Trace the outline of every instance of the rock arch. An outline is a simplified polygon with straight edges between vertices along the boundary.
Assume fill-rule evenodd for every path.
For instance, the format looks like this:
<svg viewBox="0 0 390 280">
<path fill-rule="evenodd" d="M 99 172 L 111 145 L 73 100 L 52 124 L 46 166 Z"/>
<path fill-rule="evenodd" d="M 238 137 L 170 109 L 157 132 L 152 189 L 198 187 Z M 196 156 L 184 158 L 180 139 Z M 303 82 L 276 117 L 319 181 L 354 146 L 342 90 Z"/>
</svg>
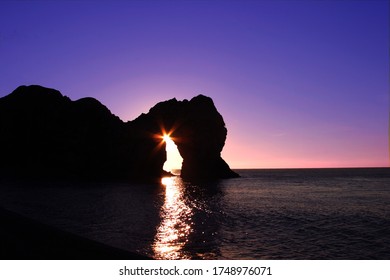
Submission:
<svg viewBox="0 0 390 280">
<path fill-rule="evenodd" d="M 154 128 L 155 129 L 147 132 L 146 135 L 161 135 L 166 132 L 173 138 L 183 159 L 181 175 L 185 180 L 197 180 L 238 177 L 238 175 L 230 169 L 228 165 L 221 157 L 221 152 L 224 146 L 227 134 L 227 130 L 223 119 L 215 107 L 212 99 L 203 95 L 198 95 L 190 100 L 178 101 L 174 99 L 159 103 L 152 108 L 147 114 L 141 116 L 132 122 L 143 124 L 138 127 Z"/>
</svg>

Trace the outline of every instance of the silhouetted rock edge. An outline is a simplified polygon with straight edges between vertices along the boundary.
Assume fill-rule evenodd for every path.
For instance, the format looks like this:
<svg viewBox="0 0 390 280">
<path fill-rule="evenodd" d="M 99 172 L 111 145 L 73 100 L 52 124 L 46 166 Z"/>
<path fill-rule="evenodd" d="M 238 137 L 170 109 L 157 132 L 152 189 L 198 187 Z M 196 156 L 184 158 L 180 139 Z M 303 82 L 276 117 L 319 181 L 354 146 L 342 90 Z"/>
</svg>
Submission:
<svg viewBox="0 0 390 280">
<path fill-rule="evenodd" d="M 133 121 L 124 122 L 111 113 L 109 109 L 94 98 L 88 97 L 73 101 L 56 90 L 36 85 L 18 87 L 10 94 L 0 99 L 0 173 L 1 178 L 51 179 L 120 180 L 157 180 L 161 179 L 163 165 L 166 160 L 165 144 L 162 140 L 163 133 L 169 133 L 174 140 L 183 159 L 182 176 L 184 180 L 206 180 L 237 177 L 220 155 L 226 140 L 227 130 L 223 119 L 217 110 L 211 98 L 200 94 L 190 100 L 180 101 L 173 99 L 161 102 L 152 107 L 147 114 L 142 114 Z"/>
</svg>

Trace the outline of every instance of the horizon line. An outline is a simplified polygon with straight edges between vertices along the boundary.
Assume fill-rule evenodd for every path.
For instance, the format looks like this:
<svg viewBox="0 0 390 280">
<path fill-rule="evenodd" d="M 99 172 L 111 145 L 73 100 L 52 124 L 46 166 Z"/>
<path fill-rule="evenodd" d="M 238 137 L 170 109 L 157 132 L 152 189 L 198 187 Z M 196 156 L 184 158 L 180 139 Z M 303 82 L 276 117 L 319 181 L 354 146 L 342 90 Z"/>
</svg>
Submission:
<svg viewBox="0 0 390 280">
<path fill-rule="evenodd" d="M 351 166 L 349 167 L 238 167 L 240 168 L 231 167 L 231 169 L 236 170 L 251 170 L 249 169 L 256 170 L 281 170 L 292 169 L 290 170 L 297 169 L 368 169 L 372 168 L 373 169 L 386 168 L 390 168 L 390 166 L 363 166 L 355 167 Z"/>
</svg>

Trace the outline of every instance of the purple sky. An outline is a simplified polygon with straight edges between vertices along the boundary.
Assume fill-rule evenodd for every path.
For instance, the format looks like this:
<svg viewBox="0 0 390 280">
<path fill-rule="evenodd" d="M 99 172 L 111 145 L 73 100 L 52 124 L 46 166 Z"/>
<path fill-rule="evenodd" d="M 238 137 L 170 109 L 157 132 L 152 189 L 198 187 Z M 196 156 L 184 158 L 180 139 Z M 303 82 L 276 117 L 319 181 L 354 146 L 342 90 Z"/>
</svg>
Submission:
<svg viewBox="0 0 390 280">
<path fill-rule="evenodd" d="M 228 129 L 228 138 L 222 155 L 233 168 L 252 168 L 389 166 L 389 1 L 133 1 L 2 1 L 0 3 L 0 96 L 6 95 L 20 85 L 38 84 L 57 89 L 72 99 L 90 96 L 97 98 L 124 121 L 133 119 L 156 103 L 170 98 L 189 99 L 200 93 L 211 96 L 224 118 Z"/>
</svg>

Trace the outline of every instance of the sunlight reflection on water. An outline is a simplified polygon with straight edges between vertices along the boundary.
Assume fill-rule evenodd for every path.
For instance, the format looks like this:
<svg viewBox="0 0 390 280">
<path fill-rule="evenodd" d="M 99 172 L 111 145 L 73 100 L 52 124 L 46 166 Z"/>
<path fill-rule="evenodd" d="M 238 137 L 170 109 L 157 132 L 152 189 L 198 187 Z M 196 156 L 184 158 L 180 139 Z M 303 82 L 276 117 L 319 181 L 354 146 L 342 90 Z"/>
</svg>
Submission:
<svg viewBox="0 0 390 280">
<path fill-rule="evenodd" d="M 165 187 L 165 201 L 161 211 L 161 222 L 157 230 L 153 246 L 154 256 L 157 259 L 189 259 L 190 255 L 185 253 L 183 250 L 188 241 L 188 235 L 191 234 L 193 222 L 192 223 L 193 210 L 188 204 L 187 206 L 184 196 L 184 187 L 179 177 L 166 177 L 162 179 L 162 183 Z"/>
</svg>

